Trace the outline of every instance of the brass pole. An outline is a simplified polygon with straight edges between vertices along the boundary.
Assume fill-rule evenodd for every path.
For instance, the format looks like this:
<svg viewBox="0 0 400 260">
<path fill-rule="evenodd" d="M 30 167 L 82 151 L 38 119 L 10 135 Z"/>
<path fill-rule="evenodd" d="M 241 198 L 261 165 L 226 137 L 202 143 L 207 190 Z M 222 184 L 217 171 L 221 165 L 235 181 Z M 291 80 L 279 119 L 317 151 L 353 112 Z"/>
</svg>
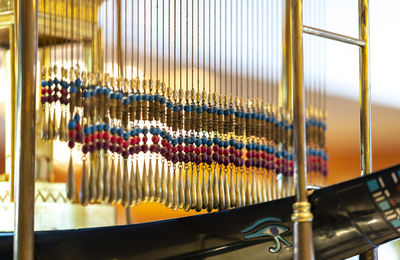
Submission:
<svg viewBox="0 0 400 260">
<path fill-rule="evenodd" d="M 18 76 L 16 96 L 16 114 L 15 173 L 15 220 L 14 243 L 14 259 L 21 259 L 26 260 L 33 259 L 34 251 L 34 187 L 35 151 L 35 132 L 36 74 L 37 48 L 37 14 L 38 0 L 27 0 L 23 1 L 19 1 L 17 10 L 18 20 Z"/>
<path fill-rule="evenodd" d="M 283 29 L 282 52 L 283 56 L 282 71 L 282 92 L 281 90 L 282 96 L 283 105 L 290 113 L 293 109 L 293 58 L 292 60 L 293 55 L 292 50 L 293 50 L 292 41 L 292 30 L 293 26 L 292 15 L 292 11 L 290 3 L 290 0 L 286 0 L 285 5 L 283 17 Z"/>
<path fill-rule="evenodd" d="M 293 38 L 294 84 L 294 95 L 293 99 L 294 113 L 294 139 L 295 161 L 295 174 L 296 196 L 296 201 L 293 206 L 292 220 L 294 223 L 294 259 L 308 260 L 315 259 L 312 230 L 312 222 L 313 216 L 310 210 L 311 206 L 308 200 L 306 190 L 307 181 L 306 170 L 306 157 L 305 124 L 305 111 L 303 81 L 303 52 L 302 35 L 303 31 L 302 16 L 302 0 L 291 0 L 293 27 Z"/>
<path fill-rule="evenodd" d="M 360 65 L 360 125 L 361 147 L 361 175 L 371 174 L 372 170 L 371 136 L 371 108 L 370 93 L 371 89 L 370 86 L 369 55 L 369 0 L 359 0 L 359 38 L 365 42 L 364 46 L 360 47 L 359 53 Z M 360 260 L 368 260 L 377 259 L 377 250 L 373 249 L 360 254 Z"/>
<path fill-rule="evenodd" d="M 16 52 L 15 29 L 16 25 L 15 23 L 9 27 L 9 35 L 10 39 L 9 43 L 10 53 L 10 61 L 11 69 L 10 67 L 11 78 L 10 76 L 11 82 L 11 110 L 10 108 L 11 114 L 11 157 L 10 188 L 10 201 L 13 202 L 14 200 L 14 190 L 15 168 L 15 137 L 14 132 L 15 134 L 16 120 L 15 107 L 16 99 L 15 95 L 16 91 Z"/>
</svg>

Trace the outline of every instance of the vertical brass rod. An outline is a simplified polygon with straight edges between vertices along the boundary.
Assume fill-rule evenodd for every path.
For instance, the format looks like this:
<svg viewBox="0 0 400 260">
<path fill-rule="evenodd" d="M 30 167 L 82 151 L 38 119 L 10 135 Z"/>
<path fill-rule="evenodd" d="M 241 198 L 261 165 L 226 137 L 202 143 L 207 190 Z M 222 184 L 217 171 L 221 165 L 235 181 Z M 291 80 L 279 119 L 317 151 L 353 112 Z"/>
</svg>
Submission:
<svg viewBox="0 0 400 260">
<path fill-rule="evenodd" d="M 282 95 L 283 105 L 288 111 L 292 111 L 293 107 L 293 63 L 292 56 L 293 58 L 292 47 L 293 49 L 292 42 L 292 32 L 293 24 L 291 12 L 292 12 L 290 1 L 286 0 L 284 5 L 283 12 L 283 24 L 282 28 L 283 32 L 282 37 L 283 35 L 282 44 L 282 56 L 283 54 L 282 63 Z"/>
<path fill-rule="evenodd" d="M 18 14 L 19 23 L 18 24 L 18 76 L 16 96 L 16 137 L 15 156 L 16 160 L 15 165 L 15 220 L 14 243 L 14 259 L 21 259 L 26 260 L 33 259 L 34 251 L 34 193 L 35 145 L 35 122 L 36 84 L 37 40 L 38 36 L 37 31 L 37 14 L 38 0 L 27 0 L 25 1 L 19 1 Z"/>
<path fill-rule="evenodd" d="M 15 95 L 16 89 L 16 53 L 15 48 L 16 50 L 15 34 L 16 32 L 15 27 L 15 23 L 9 27 L 9 33 L 10 39 L 9 43 L 10 49 L 10 61 L 11 67 L 10 71 L 11 75 L 10 77 L 11 81 L 11 103 L 10 101 L 11 107 L 11 157 L 10 188 L 10 201 L 13 202 L 14 200 L 14 190 L 15 168 L 15 131 L 16 123 L 15 104 L 16 99 Z"/>
<path fill-rule="evenodd" d="M 371 110 L 370 91 L 371 93 L 370 84 L 369 57 L 369 0 L 359 0 L 359 38 L 365 42 L 364 46 L 360 47 L 359 53 L 360 65 L 360 125 L 361 147 L 361 175 L 371 174 L 372 170 L 371 136 Z M 373 249 L 360 254 L 359 260 L 368 260 L 377 259 L 377 249 Z"/>
<path fill-rule="evenodd" d="M 303 61 L 302 24 L 302 0 L 291 0 L 292 15 L 293 23 L 293 40 L 292 44 L 293 48 L 294 88 L 293 102 L 294 116 L 294 139 L 295 161 L 296 202 L 293 205 L 293 210 L 292 220 L 294 223 L 294 259 L 299 259 L 304 260 L 315 259 L 314 252 L 312 229 L 312 222 L 313 216 L 310 210 L 310 203 L 308 202 L 306 190 L 307 181 L 306 170 L 306 153 L 305 130 L 305 111 L 303 81 Z"/>
<path fill-rule="evenodd" d="M 123 70 L 124 66 L 122 56 L 122 13 L 121 0 L 117 0 L 116 3 L 117 1 L 117 52 L 118 72 L 118 77 L 121 77 L 119 78 L 124 79 Z"/>
</svg>

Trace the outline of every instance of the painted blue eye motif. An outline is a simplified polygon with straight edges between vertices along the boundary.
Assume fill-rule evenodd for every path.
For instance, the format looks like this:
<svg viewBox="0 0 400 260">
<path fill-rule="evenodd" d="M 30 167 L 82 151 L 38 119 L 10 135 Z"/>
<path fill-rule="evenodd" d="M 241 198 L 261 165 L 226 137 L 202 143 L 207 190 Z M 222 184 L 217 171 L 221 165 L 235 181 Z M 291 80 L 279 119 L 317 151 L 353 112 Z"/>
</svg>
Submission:
<svg viewBox="0 0 400 260">
<path fill-rule="evenodd" d="M 269 224 L 254 232 L 244 236 L 244 239 L 249 239 L 261 237 L 273 237 L 276 243 L 275 247 L 270 247 L 268 252 L 275 253 L 280 252 L 281 246 L 282 241 L 288 248 L 293 246 L 284 238 L 280 235 L 289 230 L 287 227 L 279 224 Z M 261 224 L 265 224 L 267 222 L 282 222 L 281 219 L 275 218 L 265 218 L 258 220 L 254 223 L 240 232 L 246 233 L 254 230 L 260 226 Z"/>
</svg>

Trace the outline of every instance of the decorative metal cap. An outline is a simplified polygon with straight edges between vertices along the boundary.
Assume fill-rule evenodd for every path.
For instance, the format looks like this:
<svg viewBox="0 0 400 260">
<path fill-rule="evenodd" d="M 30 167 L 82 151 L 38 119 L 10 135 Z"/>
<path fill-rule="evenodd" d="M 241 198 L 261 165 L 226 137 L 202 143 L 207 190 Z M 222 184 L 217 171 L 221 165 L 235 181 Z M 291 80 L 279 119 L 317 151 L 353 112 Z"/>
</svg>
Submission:
<svg viewBox="0 0 400 260">
<path fill-rule="evenodd" d="M 312 205 L 308 202 L 295 202 L 293 205 L 293 211 L 294 211 L 291 217 L 292 221 L 295 222 L 312 222 L 313 218 L 313 216 L 310 210 L 311 206 Z"/>
</svg>

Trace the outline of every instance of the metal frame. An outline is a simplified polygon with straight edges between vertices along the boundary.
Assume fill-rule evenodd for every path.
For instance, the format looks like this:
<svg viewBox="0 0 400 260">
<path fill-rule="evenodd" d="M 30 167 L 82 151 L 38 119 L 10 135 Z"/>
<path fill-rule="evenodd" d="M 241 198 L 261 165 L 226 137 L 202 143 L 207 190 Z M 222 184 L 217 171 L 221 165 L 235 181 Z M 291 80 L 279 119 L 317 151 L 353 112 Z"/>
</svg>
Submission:
<svg viewBox="0 0 400 260">
<path fill-rule="evenodd" d="M 295 153 L 295 169 L 296 201 L 293 206 L 293 211 L 292 219 L 294 222 L 294 242 L 295 246 L 294 255 L 294 259 L 315 259 L 312 232 L 312 215 L 306 192 L 307 179 L 306 172 L 306 159 L 304 95 L 303 82 L 303 53 L 302 38 L 304 33 L 357 46 L 359 47 L 360 70 L 360 123 L 361 145 L 361 175 L 372 173 L 371 141 L 371 120 L 370 113 L 371 109 L 370 94 L 369 47 L 369 0 L 358 0 L 359 12 L 359 39 L 324 30 L 304 25 L 302 21 L 302 0 L 286 0 L 286 5 L 284 15 L 284 35 L 283 46 L 285 50 L 284 55 L 283 82 L 287 84 L 287 91 L 293 93 L 294 128 L 295 137 L 294 141 Z M 376 250 L 371 250 L 361 254 L 359 259 L 377 259 L 377 254 Z M 290 98 L 288 101 L 288 107 L 292 106 Z"/>
</svg>

